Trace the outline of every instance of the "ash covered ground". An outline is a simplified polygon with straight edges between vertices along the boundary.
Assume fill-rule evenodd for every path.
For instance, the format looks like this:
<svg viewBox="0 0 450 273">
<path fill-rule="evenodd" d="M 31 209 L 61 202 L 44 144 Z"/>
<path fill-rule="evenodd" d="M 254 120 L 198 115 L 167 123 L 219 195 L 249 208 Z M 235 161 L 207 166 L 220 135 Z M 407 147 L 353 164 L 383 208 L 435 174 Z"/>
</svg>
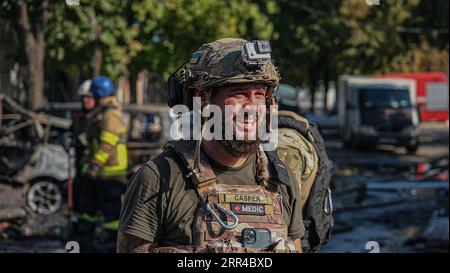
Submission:
<svg viewBox="0 0 450 273">
<path fill-rule="evenodd" d="M 327 245 L 322 248 L 320 252 L 442 252 L 448 252 L 448 136 L 448 126 L 444 124 L 428 124 L 421 127 L 421 146 L 415 155 L 408 155 L 404 149 L 385 146 L 378 147 L 377 150 L 364 151 L 346 150 L 338 140 L 326 139 L 329 157 L 333 160 L 335 169 L 333 180 L 333 195 L 335 227 L 331 238 Z M 66 243 L 70 241 L 70 227 L 66 211 L 63 207 L 58 213 L 48 216 L 32 216 L 25 221 L 0 225 L 0 252 L 66 252 Z M 84 252 L 82 247 L 79 251 Z"/>
<path fill-rule="evenodd" d="M 433 123 L 422 125 L 420 133 L 422 145 L 415 155 L 408 155 L 404 149 L 385 146 L 381 146 L 375 151 L 356 151 L 340 149 L 340 142 L 328 141 L 328 154 L 335 164 L 336 173 L 333 179 L 335 214 L 334 212 L 335 226 L 333 234 L 328 244 L 322 248 L 320 252 L 444 252 L 448 252 L 449 225 L 448 210 L 448 127 L 444 124 Z M 421 163 L 424 169 L 423 175 L 417 172 Z M 374 250 L 374 243 L 380 248 Z"/>
</svg>

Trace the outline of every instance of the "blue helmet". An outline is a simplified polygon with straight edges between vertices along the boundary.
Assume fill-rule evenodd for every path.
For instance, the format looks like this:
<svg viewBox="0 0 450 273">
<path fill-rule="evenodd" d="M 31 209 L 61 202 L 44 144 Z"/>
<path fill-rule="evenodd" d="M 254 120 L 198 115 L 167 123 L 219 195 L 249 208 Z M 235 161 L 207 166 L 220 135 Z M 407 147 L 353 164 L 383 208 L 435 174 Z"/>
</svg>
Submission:
<svg viewBox="0 0 450 273">
<path fill-rule="evenodd" d="M 91 85 L 90 90 L 94 97 L 97 99 L 105 97 L 112 95 L 114 88 L 113 83 L 108 77 L 100 76 L 93 79 Z"/>
</svg>

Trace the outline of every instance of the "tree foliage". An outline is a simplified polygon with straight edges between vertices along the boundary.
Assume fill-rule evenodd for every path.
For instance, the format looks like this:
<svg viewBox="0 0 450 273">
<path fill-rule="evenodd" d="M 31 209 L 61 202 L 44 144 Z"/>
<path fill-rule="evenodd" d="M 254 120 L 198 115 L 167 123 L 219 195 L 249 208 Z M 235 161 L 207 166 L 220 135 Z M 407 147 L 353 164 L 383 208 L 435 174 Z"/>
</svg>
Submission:
<svg viewBox="0 0 450 273">
<path fill-rule="evenodd" d="M 330 80 L 336 82 L 340 74 L 369 74 L 393 72 L 409 72 L 437 70 L 448 72 L 448 1 L 442 0 L 437 1 L 415 0 L 406 1 L 390 0 L 381 0 L 379 5 L 369 5 L 363 0 L 344 0 L 290 1 L 283 0 L 269 4 L 277 8 L 268 8 L 268 2 L 261 1 L 260 5 L 264 7 L 274 25 L 273 43 L 276 51 L 284 81 L 291 84 L 307 87 L 313 94 L 319 86 L 324 86 L 326 91 Z M 314 94 L 310 106 L 314 108 Z"/>
<path fill-rule="evenodd" d="M 63 1 L 49 1 L 48 17 L 45 29 L 45 58 L 44 65 L 48 88 L 55 85 L 54 77 L 69 79 L 60 86 L 65 89 L 71 80 L 74 86 L 81 80 L 101 73 L 116 79 L 126 72 L 133 79 L 144 69 L 161 81 L 188 59 L 191 53 L 202 44 L 224 37 L 240 37 L 248 39 L 271 39 L 273 53 L 281 72 L 283 82 L 308 88 L 313 92 L 321 86 L 327 86 L 342 74 L 364 74 L 437 70 L 448 72 L 448 0 L 429 1 L 425 0 L 380 0 L 380 5 L 369 5 L 363 0 L 322 0 L 312 1 L 234 0 L 230 1 L 214 0 L 141 0 L 129 1 L 80 0 L 78 5 L 69 6 Z M 32 31 L 39 27 L 39 10 L 35 1 L 20 0 L 28 5 Z M 16 1 L 4 0 L 1 13 L 3 21 L 13 22 L 15 18 L 11 11 Z M 17 51 L 15 57 L 20 60 L 24 52 Z"/>
</svg>

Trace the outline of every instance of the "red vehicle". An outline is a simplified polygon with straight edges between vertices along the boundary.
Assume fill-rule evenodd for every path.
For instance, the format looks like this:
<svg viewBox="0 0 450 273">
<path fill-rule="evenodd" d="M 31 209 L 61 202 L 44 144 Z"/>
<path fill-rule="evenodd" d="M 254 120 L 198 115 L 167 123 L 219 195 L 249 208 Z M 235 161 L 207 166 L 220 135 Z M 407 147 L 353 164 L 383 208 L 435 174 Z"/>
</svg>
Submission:
<svg viewBox="0 0 450 273">
<path fill-rule="evenodd" d="M 419 73 L 398 73 L 379 75 L 379 77 L 388 78 L 399 78 L 412 79 L 416 81 L 417 98 L 416 101 L 421 121 L 447 121 L 449 118 L 449 95 L 448 76 L 441 72 L 423 72 Z"/>
</svg>

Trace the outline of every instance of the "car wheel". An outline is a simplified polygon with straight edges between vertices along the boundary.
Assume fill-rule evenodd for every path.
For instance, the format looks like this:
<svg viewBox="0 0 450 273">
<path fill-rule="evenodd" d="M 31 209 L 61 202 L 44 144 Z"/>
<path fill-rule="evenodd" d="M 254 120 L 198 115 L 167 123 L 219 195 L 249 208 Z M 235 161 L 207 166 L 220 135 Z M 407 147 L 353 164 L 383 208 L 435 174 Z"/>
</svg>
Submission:
<svg viewBox="0 0 450 273">
<path fill-rule="evenodd" d="M 38 214 L 45 215 L 50 215 L 56 212 L 60 209 L 63 197 L 60 189 L 58 185 L 54 181 L 48 180 L 41 180 L 33 183 L 27 193 L 26 198 L 27 204 L 30 209 L 34 212 Z"/>
</svg>

